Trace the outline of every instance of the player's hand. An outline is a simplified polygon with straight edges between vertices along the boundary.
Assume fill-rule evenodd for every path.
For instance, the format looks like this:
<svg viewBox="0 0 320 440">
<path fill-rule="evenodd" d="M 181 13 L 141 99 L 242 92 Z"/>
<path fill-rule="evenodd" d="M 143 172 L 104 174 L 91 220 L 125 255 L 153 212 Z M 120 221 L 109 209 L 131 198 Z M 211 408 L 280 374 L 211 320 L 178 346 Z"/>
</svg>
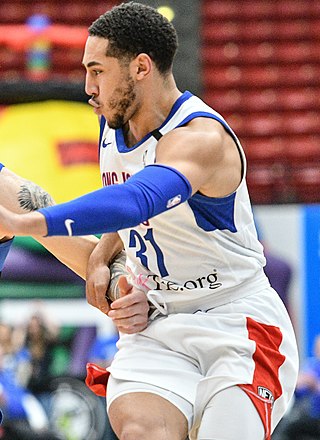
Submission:
<svg viewBox="0 0 320 440">
<path fill-rule="evenodd" d="M 143 330 L 147 327 L 148 322 L 149 304 L 145 293 L 130 284 L 125 276 L 121 276 L 118 283 L 120 298 L 114 301 L 111 305 L 111 309 L 108 315 L 113 321 L 119 332 L 130 334 L 136 333 Z"/>
<path fill-rule="evenodd" d="M 5 236 L 4 234 L 3 237 L 0 233 L 0 243 L 3 243 L 10 240 L 14 237 L 13 235 Z"/>
<path fill-rule="evenodd" d="M 108 314 L 110 307 L 108 302 L 106 298 L 106 294 L 108 287 L 110 279 L 110 271 L 106 264 L 100 264 L 91 269 L 87 271 L 86 288 L 86 298 L 88 303 L 94 307 L 98 308 L 102 313 Z"/>
</svg>

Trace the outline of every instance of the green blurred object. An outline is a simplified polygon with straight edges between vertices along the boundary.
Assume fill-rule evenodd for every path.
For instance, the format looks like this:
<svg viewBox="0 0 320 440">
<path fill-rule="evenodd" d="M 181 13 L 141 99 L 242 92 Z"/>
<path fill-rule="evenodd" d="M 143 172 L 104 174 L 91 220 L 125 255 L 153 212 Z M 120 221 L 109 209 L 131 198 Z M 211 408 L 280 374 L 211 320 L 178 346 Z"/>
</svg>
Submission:
<svg viewBox="0 0 320 440">
<path fill-rule="evenodd" d="M 44 299 L 57 298 L 62 298 L 66 299 L 75 298 L 84 298 L 85 296 L 84 290 L 82 286 L 63 283 L 53 283 L 47 284 L 19 282 L 11 282 L 1 280 L 0 299 L 35 299 L 40 298 Z"/>
<path fill-rule="evenodd" d="M 29 250 L 33 252 L 45 254 L 49 254 L 49 251 L 48 251 L 39 243 L 34 239 L 31 237 L 15 237 L 13 244 L 13 246 L 18 247 L 20 247 Z M 96 237 L 100 238 L 102 234 L 96 234 Z"/>
<path fill-rule="evenodd" d="M 13 244 L 14 247 L 20 247 L 29 250 L 33 252 L 47 254 L 49 253 L 43 246 L 34 239 L 31 237 L 15 237 Z"/>
</svg>

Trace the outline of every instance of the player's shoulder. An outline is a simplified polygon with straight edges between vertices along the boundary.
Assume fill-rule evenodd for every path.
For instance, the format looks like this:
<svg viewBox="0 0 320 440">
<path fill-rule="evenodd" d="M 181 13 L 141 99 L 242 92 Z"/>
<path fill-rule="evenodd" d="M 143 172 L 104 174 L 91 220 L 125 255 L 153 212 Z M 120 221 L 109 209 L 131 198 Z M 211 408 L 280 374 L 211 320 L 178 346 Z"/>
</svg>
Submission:
<svg viewBox="0 0 320 440">
<path fill-rule="evenodd" d="M 225 133 L 225 131 L 222 126 L 219 122 L 210 118 L 200 117 L 192 120 L 185 125 L 176 128 L 167 133 L 162 137 L 160 141 L 162 144 L 169 143 L 180 144 L 191 143 L 196 145 L 199 144 L 215 144 L 221 142 Z"/>
</svg>

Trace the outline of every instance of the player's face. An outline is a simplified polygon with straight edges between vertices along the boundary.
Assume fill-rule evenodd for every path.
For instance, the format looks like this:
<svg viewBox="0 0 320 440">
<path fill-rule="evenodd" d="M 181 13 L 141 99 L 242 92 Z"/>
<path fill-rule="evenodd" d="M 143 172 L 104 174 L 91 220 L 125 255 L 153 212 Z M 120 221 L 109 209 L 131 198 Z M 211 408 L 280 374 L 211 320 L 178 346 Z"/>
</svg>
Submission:
<svg viewBox="0 0 320 440">
<path fill-rule="evenodd" d="M 115 129 L 122 127 L 130 118 L 134 112 L 134 106 L 136 97 L 134 80 L 130 74 L 130 68 L 128 64 L 121 63 L 117 58 L 105 56 L 108 43 L 106 39 L 95 37 L 88 37 L 84 52 L 83 63 L 86 69 L 86 84 L 85 89 L 87 94 L 92 96 L 89 102 L 94 108 L 95 113 L 105 117 L 109 126 Z"/>
</svg>

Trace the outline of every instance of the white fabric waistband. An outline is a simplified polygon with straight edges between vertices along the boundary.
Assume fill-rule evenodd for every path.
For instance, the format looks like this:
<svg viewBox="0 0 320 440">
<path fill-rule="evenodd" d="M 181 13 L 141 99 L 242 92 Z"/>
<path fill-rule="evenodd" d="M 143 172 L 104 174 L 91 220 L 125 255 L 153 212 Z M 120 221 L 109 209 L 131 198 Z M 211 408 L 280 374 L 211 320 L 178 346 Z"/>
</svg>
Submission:
<svg viewBox="0 0 320 440">
<path fill-rule="evenodd" d="M 165 316 L 174 313 L 193 313 L 197 311 L 205 311 L 234 301 L 251 295 L 270 287 L 270 284 L 268 279 L 264 273 L 258 275 L 254 278 L 230 289 L 226 289 L 217 295 L 216 292 L 208 291 L 204 294 L 203 290 L 199 290 L 199 298 L 194 298 L 195 291 L 193 289 L 193 298 L 189 300 L 179 300 L 175 294 L 171 297 L 163 295 L 163 291 L 154 290 L 150 290 L 147 294 L 148 301 L 151 303 L 151 307 L 149 319 L 152 320 L 160 315 Z"/>
</svg>

